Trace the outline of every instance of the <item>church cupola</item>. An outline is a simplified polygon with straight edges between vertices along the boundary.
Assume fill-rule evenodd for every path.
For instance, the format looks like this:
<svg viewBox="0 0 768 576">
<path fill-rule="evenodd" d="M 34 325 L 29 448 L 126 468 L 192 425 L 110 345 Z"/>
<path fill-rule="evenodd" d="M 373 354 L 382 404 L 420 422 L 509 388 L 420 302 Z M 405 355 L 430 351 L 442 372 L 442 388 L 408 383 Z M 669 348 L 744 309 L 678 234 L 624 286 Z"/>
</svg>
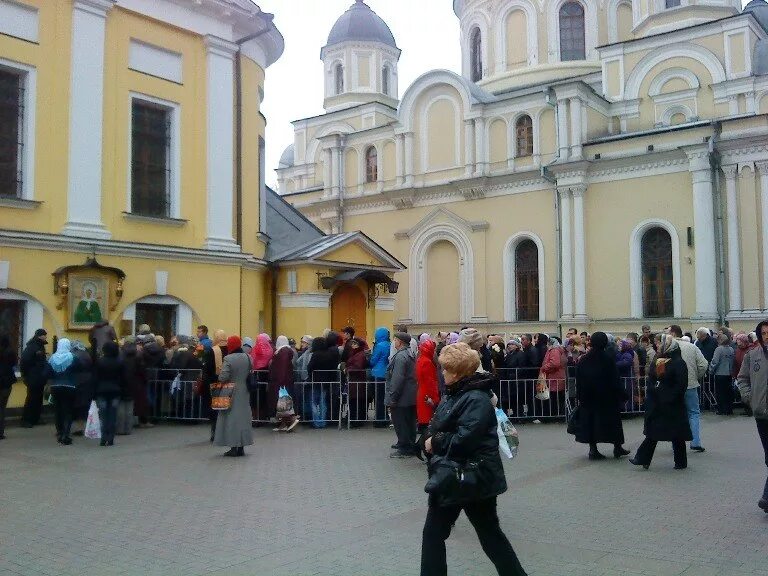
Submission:
<svg viewBox="0 0 768 576">
<path fill-rule="evenodd" d="M 398 81 L 397 65 L 401 52 L 388 25 L 362 0 L 356 0 L 348 10 L 340 16 L 330 31 L 326 45 L 320 50 L 324 68 L 325 90 L 324 109 L 331 111 L 370 102 L 380 102 L 396 108 L 398 100 Z"/>
</svg>

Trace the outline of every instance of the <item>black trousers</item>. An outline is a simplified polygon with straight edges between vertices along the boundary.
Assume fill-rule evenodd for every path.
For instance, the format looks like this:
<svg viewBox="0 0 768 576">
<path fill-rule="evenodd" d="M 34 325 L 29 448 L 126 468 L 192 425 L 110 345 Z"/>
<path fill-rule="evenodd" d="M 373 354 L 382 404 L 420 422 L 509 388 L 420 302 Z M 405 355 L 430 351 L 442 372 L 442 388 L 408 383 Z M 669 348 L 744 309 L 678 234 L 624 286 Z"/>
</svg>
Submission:
<svg viewBox="0 0 768 576">
<path fill-rule="evenodd" d="M 758 431 L 764 451 L 766 467 L 768 467 L 768 419 L 756 419 Z M 768 500 L 768 479 L 767 477 L 765 484 L 762 498 Z"/>
<path fill-rule="evenodd" d="M 715 394 L 717 405 L 717 412 L 720 414 L 733 414 L 734 391 L 731 376 L 727 375 L 717 375 L 715 378 Z"/>
<path fill-rule="evenodd" d="M 27 385 L 27 393 L 22 414 L 22 423 L 29 425 L 36 425 L 39 423 L 42 411 L 43 404 L 44 386 Z"/>
<path fill-rule="evenodd" d="M 73 421 L 76 395 L 75 388 L 62 387 L 60 386 L 53 388 L 53 394 L 55 414 L 55 420 L 57 435 L 61 438 L 69 438 Z"/>
<path fill-rule="evenodd" d="M 447 576 L 446 549 L 445 542 L 449 537 L 452 527 L 463 509 L 474 528 L 484 551 L 496 567 L 497 573 L 501 576 L 526 576 L 513 548 L 501 529 L 496 511 L 497 499 L 493 497 L 468 504 L 444 507 L 430 504 L 423 531 L 421 562 L 421 576 Z"/>
<path fill-rule="evenodd" d="M 637 450 L 635 459 L 642 464 L 646 465 L 650 465 L 658 442 L 645 438 Z M 674 462 L 676 466 L 687 466 L 687 461 L 686 444 L 684 440 L 676 440 L 672 442 Z"/>
<path fill-rule="evenodd" d="M 411 453 L 415 453 L 416 449 L 416 428 L 417 424 L 416 417 L 416 409 L 414 405 L 407 407 L 391 407 L 392 419 L 397 437 L 397 441 L 398 449 L 402 452 Z"/>
</svg>

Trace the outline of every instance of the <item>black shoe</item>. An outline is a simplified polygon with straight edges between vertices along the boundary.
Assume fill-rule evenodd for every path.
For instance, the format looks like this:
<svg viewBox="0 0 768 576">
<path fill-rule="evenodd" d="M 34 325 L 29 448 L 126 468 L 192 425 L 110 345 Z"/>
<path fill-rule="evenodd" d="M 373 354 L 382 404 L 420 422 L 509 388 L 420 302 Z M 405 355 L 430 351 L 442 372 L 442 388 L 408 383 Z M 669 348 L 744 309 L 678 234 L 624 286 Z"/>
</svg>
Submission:
<svg viewBox="0 0 768 576">
<path fill-rule="evenodd" d="M 762 498 L 758 503 L 758 507 L 762 509 L 764 512 L 768 514 L 768 499 L 764 498 Z"/>
<path fill-rule="evenodd" d="M 4 434 L 0 433 L 0 440 L 2 440 L 6 439 L 6 436 Z"/>
<path fill-rule="evenodd" d="M 71 445 L 73 442 L 71 438 L 69 437 L 63 437 L 60 442 L 64 445 Z"/>
<path fill-rule="evenodd" d="M 238 447 L 237 450 L 237 456 L 241 457 L 245 455 L 244 448 L 245 447 Z"/>
<path fill-rule="evenodd" d="M 638 466 L 642 466 L 645 470 L 649 470 L 650 464 L 643 464 L 635 459 L 636 458 L 631 458 L 627 460 L 633 465 Z"/>
<path fill-rule="evenodd" d="M 224 453 L 224 456 L 229 457 L 234 457 L 238 456 L 238 453 L 237 448 L 232 447 L 228 452 Z"/>
<path fill-rule="evenodd" d="M 630 455 L 630 451 L 627 450 L 622 447 L 615 447 L 613 453 L 615 459 L 618 459 L 624 456 Z"/>
<path fill-rule="evenodd" d="M 588 454 L 588 459 L 593 461 L 598 460 L 602 460 L 606 459 L 606 456 L 601 453 L 597 451 L 590 451 Z"/>
<path fill-rule="evenodd" d="M 391 444 L 391 449 L 395 450 L 399 450 L 400 447 L 399 444 L 393 444 L 392 446 Z"/>
<path fill-rule="evenodd" d="M 687 465 L 681 465 L 675 464 L 674 467 L 675 470 L 683 470 L 687 468 Z"/>
<path fill-rule="evenodd" d="M 107 441 L 103 439 L 100 442 L 100 446 L 102 446 L 102 447 L 107 445 Z"/>
<path fill-rule="evenodd" d="M 690 448 L 691 450 L 696 452 L 701 453 L 705 452 L 705 448 L 702 446 L 691 446 Z"/>
<path fill-rule="evenodd" d="M 114 446 L 114 441 L 111 440 L 107 442 L 107 446 Z"/>
</svg>

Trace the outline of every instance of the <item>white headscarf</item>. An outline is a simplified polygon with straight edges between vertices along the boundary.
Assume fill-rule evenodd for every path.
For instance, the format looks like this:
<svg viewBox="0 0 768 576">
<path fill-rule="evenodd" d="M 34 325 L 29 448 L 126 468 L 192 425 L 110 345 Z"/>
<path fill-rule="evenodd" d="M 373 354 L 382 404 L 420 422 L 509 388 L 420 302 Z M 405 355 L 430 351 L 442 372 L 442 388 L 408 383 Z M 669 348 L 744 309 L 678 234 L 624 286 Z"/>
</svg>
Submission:
<svg viewBox="0 0 768 576">
<path fill-rule="evenodd" d="M 275 354 L 276 354 L 283 348 L 291 346 L 287 337 L 283 335 L 281 335 L 277 338 L 275 348 Z"/>
</svg>

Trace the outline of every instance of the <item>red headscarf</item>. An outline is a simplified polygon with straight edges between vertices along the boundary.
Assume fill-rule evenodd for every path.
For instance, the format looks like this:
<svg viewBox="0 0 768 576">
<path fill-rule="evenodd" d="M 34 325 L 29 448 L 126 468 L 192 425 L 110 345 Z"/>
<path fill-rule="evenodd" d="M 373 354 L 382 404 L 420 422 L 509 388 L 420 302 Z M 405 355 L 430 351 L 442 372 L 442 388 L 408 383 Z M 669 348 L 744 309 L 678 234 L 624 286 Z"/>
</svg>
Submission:
<svg viewBox="0 0 768 576">
<path fill-rule="evenodd" d="M 266 370 L 268 367 L 274 352 L 268 334 L 262 333 L 257 338 L 254 346 L 251 352 L 251 356 L 254 370 Z"/>
</svg>

